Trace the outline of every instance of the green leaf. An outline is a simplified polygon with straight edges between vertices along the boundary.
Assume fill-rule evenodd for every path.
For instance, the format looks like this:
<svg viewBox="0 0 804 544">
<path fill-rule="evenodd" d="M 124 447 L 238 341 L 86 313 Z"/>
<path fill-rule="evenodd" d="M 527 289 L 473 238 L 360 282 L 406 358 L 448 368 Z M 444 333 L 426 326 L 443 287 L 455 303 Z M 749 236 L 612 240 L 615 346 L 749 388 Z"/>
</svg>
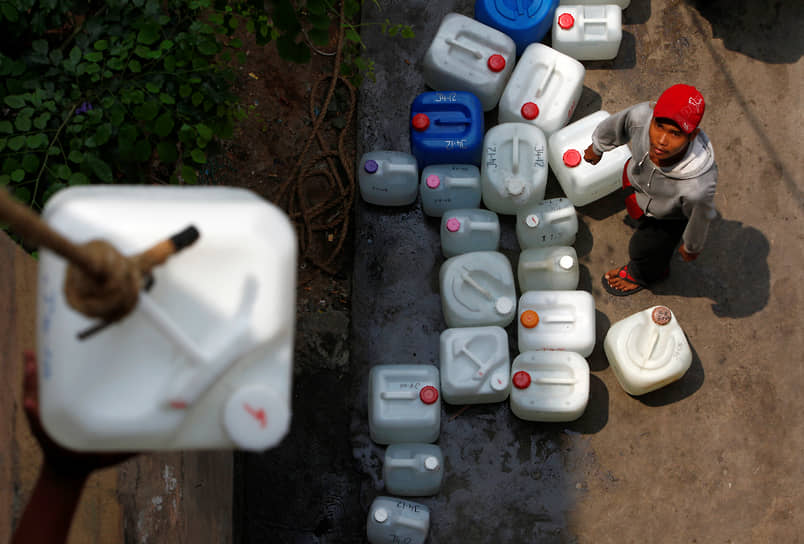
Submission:
<svg viewBox="0 0 804 544">
<path fill-rule="evenodd" d="M 172 115 L 168 112 L 166 112 L 159 116 L 159 117 L 156 121 L 154 131 L 157 135 L 163 138 L 170 134 L 174 126 L 174 121 Z"/>
<path fill-rule="evenodd" d="M 209 39 L 200 40 L 197 46 L 198 50 L 203 54 L 208 55 L 215 55 L 218 51 L 218 47 L 217 43 L 213 40 Z"/>
<path fill-rule="evenodd" d="M 1 122 L 0 120 L 0 133 L 10 134 L 13 133 L 13 128 L 11 122 L 6 120 L 2 120 Z"/>
<path fill-rule="evenodd" d="M 54 49 L 50 51 L 49 56 L 51 63 L 55 66 L 60 65 L 63 60 L 63 52 L 59 49 Z"/>
<path fill-rule="evenodd" d="M 132 147 L 137 137 L 138 132 L 136 127 L 133 125 L 125 125 L 120 128 L 118 135 L 118 143 L 121 148 L 127 148 Z"/>
<path fill-rule="evenodd" d="M 163 40 L 160 45 L 160 49 L 168 50 L 172 48 L 174 46 L 174 42 L 168 39 L 169 40 Z"/>
<path fill-rule="evenodd" d="M 203 95 L 199 92 L 194 92 L 192 95 L 191 99 L 192 103 L 194 106 L 198 106 L 203 100 Z"/>
<path fill-rule="evenodd" d="M 345 31 L 344 36 L 346 39 L 355 43 L 361 43 L 361 39 L 359 34 L 354 30 L 354 29 L 350 28 Z"/>
<path fill-rule="evenodd" d="M 24 116 L 17 116 L 14 125 L 18 131 L 26 132 L 30 129 L 32 125 L 30 117 Z"/>
<path fill-rule="evenodd" d="M 107 61 L 106 66 L 111 69 L 116 71 L 122 70 L 125 66 L 123 59 L 117 57 L 113 57 Z"/>
<path fill-rule="evenodd" d="M 17 169 L 12 172 L 11 173 L 11 177 L 12 181 L 17 182 L 19 182 L 23 180 L 25 176 L 25 171 L 22 169 Z"/>
<path fill-rule="evenodd" d="M 110 123 L 106 123 L 99 126 L 96 131 L 94 136 L 96 145 L 100 146 L 105 144 L 109 139 L 111 135 L 112 131 L 112 126 Z"/>
<path fill-rule="evenodd" d="M 13 151 L 17 151 L 21 149 L 25 145 L 26 141 L 26 137 L 22 135 L 11 138 L 8 143 L 8 148 Z"/>
<path fill-rule="evenodd" d="M 144 44 L 148 45 L 152 44 L 158 40 L 160 36 L 160 29 L 158 25 L 151 23 L 143 25 L 137 37 L 137 41 Z"/>
<path fill-rule="evenodd" d="M 110 120 L 113 126 L 120 126 L 124 119 L 125 115 L 125 111 L 120 105 L 116 105 L 108 110 Z"/>
<path fill-rule="evenodd" d="M 56 169 L 57 176 L 62 179 L 67 180 L 69 179 L 72 173 L 69 167 L 64 164 L 60 164 Z"/>
<path fill-rule="evenodd" d="M 202 164 L 206 163 L 206 154 L 200 149 L 193 149 L 191 153 L 191 158 L 196 162 Z"/>
<path fill-rule="evenodd" d="M 68 156 L 68 159 L 73 162 L 79 164 L 83 162 L 84 158 L 84 154 L 77 150 L 73 149 L 74 150 L 71 150 Z"/>
<path fill-rule="evenodd" d="M 142 66 L 141 68 L 141 64 L 137 59 L 133 59 L 129 62 L 128 66 L 131 71 L 135 73 L 137 73 L 141 72 Z"/>
<path fill-rule="evenodd" d="M 157 144 L 157 150 L 159 157 L 162 162 L 166 162 L 171 163 L 176 161 L 178 157 L 177 149 L 175 143 L 171 142 L 164 141 Z"/>
<path fill-rule="evenodd" d="M 144 139 L 139 139 L 135 144 L 133 149 L 133 153 L 134 159 L 140 162 L 144 162 L 149 160 L 151 155 L 152 149 L 150 144 L 148 140 Z"/>
<path fill-rule="evenodd" d="M 0 8 L 4 16 L 12 23 L 18 21 L 19 14 L 17 10 L 12 5 L 5 3 L 0 4 Z"/>
<path fill-rule="evenodd" d="M 108 164 L 100 159 L 97 155 L 91 154 L 86 154 L 86 161 L 88 165 L 98 178 L 107 183 L 111 183 L 113 180 L 113 176 L 112 171 Z"/>
<path fill-rule="evenodd" d="M 214 134 L 212 129 L 208 126 L 202 123 L 195 124 L 196 129 L 200 138 L 207 141 L 211 140 Z"/>
<path fill-rule="evenodd" d="M 182 84 L 179 88 L 179 94 L 181 98 L 185 98 L 189 96 L 192 92 L 192 88 L 190 85 L 186 84 Z"/>
<path fill-rule="evenodd" d="M 74 65 L 78 63 L 81 59 L 81 49 L 76 46 L 74 46 L 71 50 L 69 55 L 69 59 Z"/>
<path fill-rule="evenodd" d="M 85 59 L 91 62 L 100 62 L 103 58 L 103 54 L 99 52 L 89 52 L 84 55 Z"/>
<path fill-rule="evenodd" d="M 41 148 L 47 146 L 48 142 L 47 137 L 43 134 L 39 133 L 37 134 L 31 135 L 26 138 L 26 143 L 28 148 L 32 149 L 36 149 Z"/>
<path fill-rule="evenodd" d="M 46 128 L 48 122 L 51 117 L 51 113 L 45 112 L 40 115 L 34 120 L 34 125 L 36 128 L 41 130 Z"/>
<path fill-rule="evenodd" d="M 190 145 L 195 140 L 196 136 L 196 131 L 191 125 L 183 124 L 179 131 L 179 139 L 182 143 Z"/>
<path fill-rule="evenodd" d="M 24 170 L 29 173 L 34 173 L 38 169 L 40 162 L 37 156 L 32 154 L 26 154 L 23 158 L 22 163 Z"/>
<path fill-rule="evenodd" d="M 45 40 L 34 40 L 31 45 L 33 52 L 42 55 L 46 55 L 48 51 L 48 42 Z"/>
<path fill-rule="evenodd" d="M 154 93 L 154 94 L 159 92 L 161 88 L 162 84 L 161 80 L 157 81 L 150 81 L 146 83 L 146 88 L 149 92 Z"/>
<path fill-rule="evenodd" d="M 31 194 L 29 189 L 25 187 L 17 187 L 14 191 L 14 197 L 18 200 L 22 202 L 29 202 L 31 198 Z"/>
<path fill-rule="evenodd" d="M 159 102 L 151 100 L 133 109 L 133 113 L 135 118 L 139 120 L 150 121 L 154 119 L 157 115 L 159 111 L 160 106 Z"/>
<path fill-rule="evenodd" d="M 175 99 L 170 95 L 166 93 L 160 93 L 159 97 L 162 103 L 164 104 L 171 105 L 175 104 Z"/>
<path fill-rule="evenodd" d="M 96 51 L 103 51 L 107 49 L 108 47 L 108 41 L 103 39 L 96 41 L 93 46 Z"/>
<path fill-rule="evenodd" d="M 183 179 L 185 183 L 192 184 L 197 184 L 198 180 L 197 174 L 196 170 L 188 165 L 183 165 L 181 169 L 181 174 Z"/>
<path fill-rule="evenodd" d="M 80 172 L 73 172 L 70 177 L 68 181 L 69 185 L 84 185 L 89 184 L 89 178 L 84 174 Z"/>
<path fill-rule="evenodd" d="M 163 61 L 165 69 L 169 72 L 173 72 L 175 70 L 176 66 L 176 61 L 174 56 L 170 55 L 166 57 L 165 57 Z"/>
<path fill-rule="evenodd" d="M 23 97 L 19 95 L 9 95 L 4 98 L 4 101 L 9 107 L 17 109 L 22 108 L 25 104 Z"/>
</svg>

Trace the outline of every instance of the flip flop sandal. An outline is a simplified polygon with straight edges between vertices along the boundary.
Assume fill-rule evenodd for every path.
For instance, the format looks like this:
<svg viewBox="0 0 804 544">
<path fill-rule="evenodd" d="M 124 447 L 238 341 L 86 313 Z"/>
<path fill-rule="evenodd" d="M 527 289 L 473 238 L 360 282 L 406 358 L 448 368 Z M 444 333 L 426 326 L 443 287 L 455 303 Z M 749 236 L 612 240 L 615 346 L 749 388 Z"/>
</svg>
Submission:
<svg viewBox="0 0 804 544">
<path fill-rule="evenodd" d="M 631 276 L 628 270 L 628 265 L 621 266 L 617 273 L 619 277 L 634 284 L 634 288 L 627 290 L 620 290 L 610 285 L 604 274 L 601 278 L 604 289 L 609 293 L 615 296 L 628 296 L 643 290 L 646 286 Z"/>
</svg>

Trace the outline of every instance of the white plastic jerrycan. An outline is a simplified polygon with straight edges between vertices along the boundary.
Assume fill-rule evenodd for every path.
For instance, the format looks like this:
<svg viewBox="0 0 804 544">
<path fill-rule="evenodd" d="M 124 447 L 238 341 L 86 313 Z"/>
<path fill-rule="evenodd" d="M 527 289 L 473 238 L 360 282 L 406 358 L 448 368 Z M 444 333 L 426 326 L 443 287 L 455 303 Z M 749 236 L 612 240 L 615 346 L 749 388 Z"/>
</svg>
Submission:
<svg viewBox="0 0 804 544">
<path fill-rule="evenodd" d="M 607 333 L 604 342 L 604 349 L 608 360 L 619 382 L 625 391 L 632 395 L 641 395 L 660 388 L 681 378 L 691 365 L 692 353 L 684 333 L 670 309 L 664 306 L 654 306 L 630 316 L 613 324 Z"/>
<path fill-rule="evenodd" d="M 440 489 L 444 473 L 444 458 L 440 447 L 434 444 L 418 443 L 391 444 L 386 450 L 383 467 L 383 476 L 385 487 L 389 493 L 402 496 L 424 496 L 435 495 Z"/>
<path fill-rule="evenodd" d="M 423 60 L 423 74 L 425 83 L 437 91 L 467 91 L 477 96 L 484 111 L 489 111 L 496 107 L 508 79 L 513 70 L 516 57 L 516 45 L 509 36 L 472 18 L 456 13 L 449 13 L 444 18 Z"/>
<path fill-rule="evenodd" d="M 542 131 L 537 127 L 522 123 L 504 123 L 496 126 L 487 131 L 484 140 L 485 155 L 481 167 L 481 180 L 483 201 L 487 208 L 500 214 L 516 214 L 519 210 L 543 200 L 547 181 L 548 165 L 546 157 L 546 139 Z"/>
<path fill-rule="evenodd" d="M 442 217 L 440 232 L 440 239 L 443 255 L 448 258 L 460 254 L 477 251 L 496 251 L 499 245 L 501 233 L 499 219 L 496 213 L 482 209 L 473 208 L 449 210 Z"/>
<path fill-rule="evenodd" d="M 362 156 L 358 172 L 360 193 L 364 200 L 372 204 L 388 206 L 400 206 L 412 204 L 416 200 L 419 179 L 417 161 L 413 155 L 397 151 L 381 151 L 369 151 Z"/>
<path fill-rule="evenodd" d="M 552 32 L 552 47 L 557 50 L 579 60 L 608 60 L 616 57 L 621 43 L 622 35 L 622 9 L 617 5 L 612 3 L 601 5 L 562 5 L 555 11 Z"/>
<path fill-rule="evenodd" d="M 595 312 L 594 299 L 589 292 L 577 290 L 565 291 L 526 291 L 519 299 L 518 347 L 520 352 L 539 350 L 560 350 L 575 351 L 585 358 L 592 353 L 595 343 Z"/>
<path fill-rule="evenodd" d="M 439 272 L 442 306 L 445 321 L 448 327 L 496 326 L 504 327 L 512 322 L 516 313 L 516 289 L 512 269 L 509 261 L 501 252 L 481 251 L 462 254 L 448 259 L 442 264 Z"/>
<path fill-rule="evenodd" d="M 583 153 L 592 142 L 592 135 L 597 126 L 611 114 L 601 110 L 572 123 L 551 135 L 549 139 L 548 154 L 550 166 L 568 199 L 576 206 L 582 206 L 606 196 L 621 187 L 624 165 L 631 156 L 630 150 L 627 145 L 623 145 L 603 154 L 601 159 L 595 166 L 583 160 Z"/>
<path fill-rule="evenodd" d="M 367 539 L 370 544 L 424 544 L 429 531 L 430 519 L 430 511 L 426 505 L 394 497 L 380 496 L 375 498 L 370 507 L 367 522 Z"/>
<path fill-rule="evenodd" d="M 439 375 L 437 367 L 431 365 L 400 364 L 396 365 L 377 365 L 371 369 L 369 379 L 369 403 L 368 407 L 370 435 L 373 441 L 379 444 L 387 444 L 409 442 L 435 442 L 438 438 L 440 427 L 440 414 Z"/>
<path fill-rule="evenodd" d="M 577 353 L 569 351 L 526 351 L 518 355 L 514 360 L 512 367 L 512 384 L 510 404 L 513 413 L 521 419 L 530 421 L 553 422 L 563 422 L 577 420 L 584 412 L 588 403 L 590 376 L 589 368 L 586 360 Z"/>
<path fill-rule="evenodd" d="M 547 290 L 576 290 L 579 282 L 579 268 L 576 250 L 571 246 L 555 246 L 549 247 L 527 249 L 521 252 L 517 268 L 518 281 L 521 292 Z"/>
<path fill-rule="evenodd" d="M 567 198 L 554 198 L 545 200 L 522 210 L 518 213 L 515 229 L 520 248 L 524 249 L 540 247 L 568 245 L 574 244 L 578 228 L 578 222 L 575 208 Z"/>
<path fill-rule="evenodd" d="M 423 212 L 428 216 L 441 217 L 445 211 L 454 209 L 469 208 L 476 208 L 480 205 L 481 197 L 480 170 L 475 166 L 468 164 L 442 164 L 428 166 L 422 169 L 420 191 Z"/>
<path fill-rule="evenodd" d="M 218 187 L 86 186 L 62 190 L 47 203 L 42 218 L 52 227 L 80 245 L 96 238 L 108 241 L 124 255 L 134 255 L 192 224 L 200 233 L 197 242 L 153 270 L 152 283 L 140 292 L 137 306 L 125 319 L 81 339 L 77 336 L 99 324 L 72 309 L 64 296 L 66 261 L 46 249 L 40 251 L 38 287 L 38 326 L 39 384 L 42 422 L 49 435 L 62 445 L 75 450 L 122 451 L 237 448 L 260 451 L 276 445 L 288 431 L 290 422 L 297 246 L 295 231 L 283 211 L 248 190 Z"/>
<path fill-rule="evenodd" d="M 559 4 L 560 6 L 567 5 L 598 5 L 613 4 L 617 5 L 621 9 L 626 9 L 630 4 L 630 0 L 560 0 Z"/>
<path fill-rule="evenodd" d="M 509 368 L 510 364 L 507 333 L 500 327 L 467 327 L 447 329 L 440 334 L 440 371 L 442 392 L 444 401 L 450 404 L 473 404 L 500 402 L 508 398 L 510 379 Z"/>
<path fill-rule="evenodd" d="M 548 136 L 568 123 L 575 109 L 583 87 L 585 68 L 578 60 L 540 43 L 533 43 L 526 48 L 507 83 L 499 102 L 498 117 L 499 123 L 519 122 L 531 124 L 538 127 Z"/>
</svg>

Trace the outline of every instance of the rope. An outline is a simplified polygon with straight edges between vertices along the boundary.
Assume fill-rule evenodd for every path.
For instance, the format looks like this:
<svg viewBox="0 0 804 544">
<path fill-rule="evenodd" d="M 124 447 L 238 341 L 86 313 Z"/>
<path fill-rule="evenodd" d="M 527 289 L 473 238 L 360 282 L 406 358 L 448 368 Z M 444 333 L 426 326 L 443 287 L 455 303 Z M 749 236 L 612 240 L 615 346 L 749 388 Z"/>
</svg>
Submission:
<svg viewBox="0 0 804 544">
<path fill-rule="evenodd" d="M 354 153 L 345 141 L 354 118 L 356 107 L 356 91 L 353 85 L 339 74 L 344 42 L 345 3 L 341 1 L 338 39 L 332 74 L 321 76 L 315 83 L 310 94 L 310 116 L 315 120 L 310 134 L 292 170 L 291 176 L 278 187 L 274 200 L 294 222 L 299 233 L 300 246 L 303 258 L 326 273 L 333 275 L 339 271 L 335 262 L 341 253 L 348 235 L 350 215 L 355 195 L 354 170 Z M 345 126 L 339 131 L 337 151 L 329 149 L 327 142 L 321 132 L 322 125 L 336 88 L 340 82 L 349 92 L 349 105 Z M 309 205 L 310 183 L 314 179 L 324 179 L 330 196 L 326 201 L 313 205 Z M 324 258 L 320 257 L 314 245 L 318 234 L 325 231 L 334 231 L 333 238 L 337 235 L 337 241 Z M 327 79 L 329 84 L 319 115 L 315 114 L 317 96 Z M 307 159 L 307 155 L 316 140 L 321 151 Z M 326 162 L 326 169 L 317 166 Z"/>
</svg>

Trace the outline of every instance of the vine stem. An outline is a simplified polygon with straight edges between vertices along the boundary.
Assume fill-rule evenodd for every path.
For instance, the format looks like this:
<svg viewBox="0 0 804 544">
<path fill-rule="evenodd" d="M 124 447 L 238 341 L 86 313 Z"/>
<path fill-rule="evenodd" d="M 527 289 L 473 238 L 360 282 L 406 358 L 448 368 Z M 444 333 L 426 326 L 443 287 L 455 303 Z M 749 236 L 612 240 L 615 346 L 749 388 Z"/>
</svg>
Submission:
<svg viewBox="0 0 804 544">
<path fill-rule="evenodd" d="M 30 204 L 29 204 L 32 208 L 38 189 L 39 182 L 47 164 L 50 150 L 58 139 L 61 131 L 71 117 L 77 106 L 77 103 L 72 106 L 70 111 L 65 118 L 57 130 L 53 138 L 50 142 L 46 150 L 42 165 L 36 178 L 34 188 L 32 192 Z"/>
</svg>

